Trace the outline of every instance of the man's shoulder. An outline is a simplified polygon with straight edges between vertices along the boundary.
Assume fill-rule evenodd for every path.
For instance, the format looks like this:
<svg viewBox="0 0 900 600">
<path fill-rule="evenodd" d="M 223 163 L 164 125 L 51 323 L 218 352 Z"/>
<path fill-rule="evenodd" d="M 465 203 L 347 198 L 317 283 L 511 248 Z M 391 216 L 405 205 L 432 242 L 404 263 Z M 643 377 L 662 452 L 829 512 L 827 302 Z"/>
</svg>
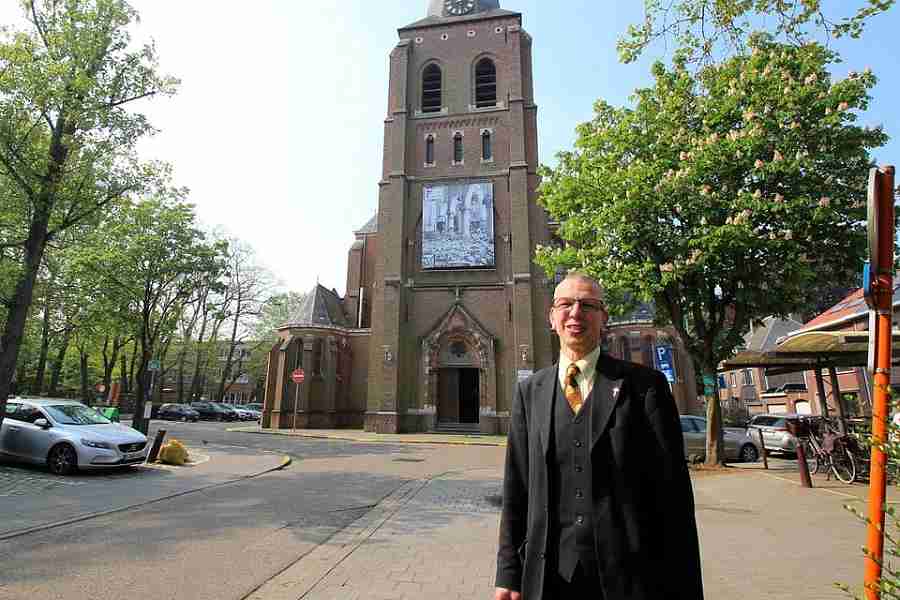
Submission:
<svg viewBox="0 0 900 600">
<path fill-rule="evenodd" d="M 600 370 L 603 374 L 612 379 L 618 379 L 623 378 L 632 381 L 642 382 L 648 384 L 658 381 L 665 377 L 659 370 L 634 362 L 615 358 L 608 355 L 601 355 Z"/>
<path fill-rule="evenodd" d="M 547 367 L 540 369 L 527 377 L 520 380 L 518 384 L 521 389 L 525 393 L 537 386 L 543 386 L 545 383 L 554 381 L 558 372 L 558 363 L 555 363 Z"/>
</svg>

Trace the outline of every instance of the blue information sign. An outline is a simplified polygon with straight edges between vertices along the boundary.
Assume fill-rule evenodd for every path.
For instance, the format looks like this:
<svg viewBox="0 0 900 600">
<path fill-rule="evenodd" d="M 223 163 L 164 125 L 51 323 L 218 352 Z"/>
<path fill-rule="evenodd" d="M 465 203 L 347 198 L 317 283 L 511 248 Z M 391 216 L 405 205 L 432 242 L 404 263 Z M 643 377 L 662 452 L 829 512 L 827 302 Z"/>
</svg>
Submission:
<svg viewBox="0 0 900 600">
<path fill-rule="evenodd" d="M 665 374 L 666 378 L 670 383 L 674 383 L 676 380 L 676 375 L 675 371 L 671 345 L 666 344 L 656 345 L 656 368 Z"/>
</svg>

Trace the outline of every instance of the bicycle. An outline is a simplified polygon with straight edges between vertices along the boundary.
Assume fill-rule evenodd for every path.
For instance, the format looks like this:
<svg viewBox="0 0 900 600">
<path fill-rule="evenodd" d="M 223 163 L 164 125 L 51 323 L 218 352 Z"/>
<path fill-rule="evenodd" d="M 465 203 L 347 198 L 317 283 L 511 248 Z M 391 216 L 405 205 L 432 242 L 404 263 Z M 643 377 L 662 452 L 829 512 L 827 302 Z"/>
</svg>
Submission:
<svg viewBox="0 0 900 600">
<path fill-rule="evenodd" d="M 842 482 L 849 484 L 854 482 L 857 477 L 857 467 L 855 455 L 855 440 L 850 436 L 840 433 L 832 423 L 825 419 L 804 419 L 808 426 L 809 435 L 802 442 L 807 455 L 807 463 L 810 473 L 829 472 L 828 479 L 832 473 L 836 478 Z"/>
</svg>

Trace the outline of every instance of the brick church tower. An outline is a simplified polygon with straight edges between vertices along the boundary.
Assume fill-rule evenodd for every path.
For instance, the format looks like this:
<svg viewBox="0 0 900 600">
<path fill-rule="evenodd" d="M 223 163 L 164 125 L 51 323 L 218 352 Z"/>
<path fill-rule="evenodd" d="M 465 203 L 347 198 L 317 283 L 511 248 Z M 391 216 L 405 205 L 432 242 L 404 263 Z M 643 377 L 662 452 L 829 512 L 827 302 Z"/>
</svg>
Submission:
<svg viewBox="0 0 900 600">
<path fill-rule="evenodd" d="M 498 0 L 430 0 L 426 18 L 398 30 L 400 39 L 390 56 L 388 110 L 384 125 L 384 157 L 377 218 L 372 242 L 374 271 L 364 303 L 348 285 L 348 313 L 364 311 L 371 326 L 364 429 L 386 433 L 441 429 L 500 433 L 506 430 L 516 379 L 553 362 L 547 317 L 553 285 L 532 262 L 535 245 L 550 242 L 546 214 L 536 203 L 538 157 L 536 115 L 533 93 L 531 37 L 522 29 L 522 14 L 500 8 Z M 354 357 L 354 368 L 361 367 L 364 357 Z"/>
</svg>

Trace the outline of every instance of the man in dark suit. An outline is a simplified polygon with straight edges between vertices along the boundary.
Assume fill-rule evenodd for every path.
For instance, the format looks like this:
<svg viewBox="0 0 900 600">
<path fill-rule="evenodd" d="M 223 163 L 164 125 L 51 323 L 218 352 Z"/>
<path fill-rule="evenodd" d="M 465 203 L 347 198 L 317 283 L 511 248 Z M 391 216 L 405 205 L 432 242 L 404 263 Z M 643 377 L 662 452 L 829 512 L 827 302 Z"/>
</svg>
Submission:
<svg viewBox="0 0 900 600">
<path fill-rule="evenodd" d="M 520 383 L 514 398 L 508 439 L 499 541 L 495 600 L 550 600 L 586 597 L 609 600 L 703 600 L 702 583 L 692 488 L 686 465 L 679 415 L 665 377 L 656 370 L 610 357 L 600 351 L 601 334 L 608 318 L 599 284 L 583 274 L 571 274 L 557 286 L 549 318 L 560 339 L 560 362 Z"/>
</svg>

